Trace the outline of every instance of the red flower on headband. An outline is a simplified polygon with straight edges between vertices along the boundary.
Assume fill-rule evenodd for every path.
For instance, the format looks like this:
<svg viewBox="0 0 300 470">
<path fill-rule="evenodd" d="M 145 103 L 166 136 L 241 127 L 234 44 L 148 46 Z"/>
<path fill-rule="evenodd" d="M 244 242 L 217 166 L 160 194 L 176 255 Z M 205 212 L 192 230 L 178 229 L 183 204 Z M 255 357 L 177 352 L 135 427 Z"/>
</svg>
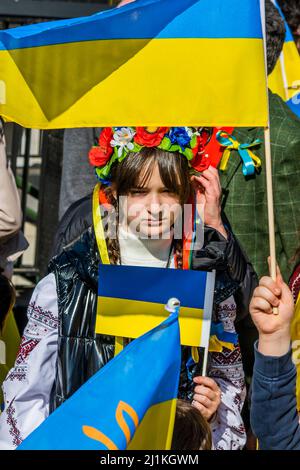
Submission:
<svg viewBox="0 0 300 470">
<path fill-rule="evenodd" d="M 98 142 L 100 146 L 93 146 L 89 152 L 89 160 L 91 165 L 98 167 L 102 167 L 107 163 L 113 152 L 113 149 L 110 143 L 113 137 L 113 132 L 111 128 L 107 127 L 102 130 L 100 134 Z"/>
<path fill-rule="evenodd" d="M 194 157 L 190 162 L 190 165 L 196 170 L 200 172 L 201 172 L 207 169 L 211 164 L 211 160 L 208 154 L 204 151 L 205 147 L 204 148 L 203 140 L 201 136 L 197 136 L 197 143 L 195 147 L 192 150 Z"/>
<path fill-rule="evenodd" d="M 193 151 L 194 158 L 198 155 L 196 154 L 202 153 L 204 149 L 203 141 L 202 137 L 198 135 L 197 137 L 197 141 L 195 147 L 192 148 L 192 153 Z M 192 162 L 194 160 L 193 158 Z"/>
<path fill-rule="evenodd" d="M 161 142 L 165 134 L 168 132 L 169 128 L 167 127 L 159 127 L 153 132 L 152 132 L 148 129 L 144 127 L 137 127 L 136 130 L 136 134 L 134 138 L 134 139 L 136 143 L 145 147 L 153 147 L 158 146 Z"/>
</svg>

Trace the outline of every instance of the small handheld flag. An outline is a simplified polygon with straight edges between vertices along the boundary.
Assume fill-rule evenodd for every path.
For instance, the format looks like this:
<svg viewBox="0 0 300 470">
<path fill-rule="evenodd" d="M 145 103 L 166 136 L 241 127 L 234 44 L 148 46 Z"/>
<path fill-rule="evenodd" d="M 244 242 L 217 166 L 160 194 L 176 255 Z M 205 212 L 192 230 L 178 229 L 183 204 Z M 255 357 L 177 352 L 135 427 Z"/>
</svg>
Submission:
<svg viewBox="0 0 300 470">
<path fill-rule="evenodd" d="M 99 264 L 98 300 L 96 328 L 96 333 L 122 337 L 135 338 L 143 334 L 156 326 L 167 317 L 168 313 L 165 308 L 168 299 L 174 297 L 178 298 L 181 304 L 179 319 L 181 335 L 181 344 L 191 346 L 203 347 L 208 348 L 209 341 L 214 290 L 214 281 L 215 273 L 200 271 L 113 265 Z"/>
</svg>

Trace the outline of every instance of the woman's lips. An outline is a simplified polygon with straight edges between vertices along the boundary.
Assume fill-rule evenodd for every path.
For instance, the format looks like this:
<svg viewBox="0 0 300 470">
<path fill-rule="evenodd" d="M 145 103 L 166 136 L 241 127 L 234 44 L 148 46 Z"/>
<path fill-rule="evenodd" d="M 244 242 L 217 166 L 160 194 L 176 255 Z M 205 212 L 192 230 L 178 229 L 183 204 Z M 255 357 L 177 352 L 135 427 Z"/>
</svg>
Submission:
<svg viewBox="0 0 300 470">
<path fill-rule="evenodd" d="M 167 219 L 154 220 L 144 219 L 146 220 L 142 220 L 143 225 L 144 224 L 147 224 L 149 226 L 159 226 L 163 224 L 166 220 Z"/>
</svg>

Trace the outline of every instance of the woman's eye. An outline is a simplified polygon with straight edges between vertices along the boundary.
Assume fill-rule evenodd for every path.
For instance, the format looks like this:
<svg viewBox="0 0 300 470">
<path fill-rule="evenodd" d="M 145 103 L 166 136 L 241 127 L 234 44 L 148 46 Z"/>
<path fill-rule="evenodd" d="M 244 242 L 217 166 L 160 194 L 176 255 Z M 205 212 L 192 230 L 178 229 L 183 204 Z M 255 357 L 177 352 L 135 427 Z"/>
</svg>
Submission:
<svg viewBox="0 0 300 470">
<path fill-rule="evenodd" d="M 141 195 L 146 194 L 146 190 L 140 189 L 135 189 L 137 190 L 132 190 L 131 193 L 133 195 Z"/>
</svg>

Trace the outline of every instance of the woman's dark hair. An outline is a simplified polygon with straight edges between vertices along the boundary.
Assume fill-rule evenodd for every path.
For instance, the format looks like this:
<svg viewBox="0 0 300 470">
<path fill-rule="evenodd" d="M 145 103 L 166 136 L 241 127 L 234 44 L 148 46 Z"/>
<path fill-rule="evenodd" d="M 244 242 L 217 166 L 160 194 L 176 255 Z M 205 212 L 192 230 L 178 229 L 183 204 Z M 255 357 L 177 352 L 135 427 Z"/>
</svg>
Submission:
<svg viewBox="0 0 300 470">
<path fill-rule="evenodd" d="M 268 75 L 272 72 L 276 64 L 282 50 L 285 38 L 286 30 L 284 22 L 278 10 L 274 5 L 271 0 L 266 0 L 265 4 L 266 20 L 266 27 L 267 59 L 267 67 Z"/>
<path fill-rule="evenodd" d="M 292 33 L 295 33 L 300 25 L 300 0 L 278 0 L 279 7 L 280 7 L 283 13 L 288 24 L 292 31 Z"/>
<path fill-rule="evenodd" d="M 176 414 L 171 449 L 176 451 L 189 450 L 211 450 L 212 446 L 212 439 L 210 427 L 208 423 L 198 410 L 187 401 L 183 400 L 177 400 Z"/>
<path fill-rule="evenodd" d="M 130 189 L 146 185 L 152 175 L 155 163 L 157 163 L 159 168 L 160 176 L 166 188 L 179 196 L 180 203 L 183 204 L 187 201 L 190 194 L 189 175 L 189 168 L 186 158 L 179 153 L 168 152 L 155 148 L 144 148 L 139 152 L 129 154 L 121 163 L 117 163 L 112 169 L 112 181 L 118 197 L 119 196 L 130 194 Z M 144 175 L 141 182 L 140 175 Z"/>
<path fill-rule="evenodd" d="M 169 152 L 154 148 L 143 148 L 139 153 L 129 153 L 124 160 L 115 164 L 112 168 L 111 173 L 111 177 L 112 185 L 118 198 L 114 198 L 111 187 L 106 187 L 105 192 L 109 201 L 114 207 L 118 214 L 117 203 L 119 196 L 127 195 L 134 188 L 146 185 L 153 172 L 154 164 L 157 163 L 162 181 L 167 189 L 173 193 L 178 195 L 180 204 L 183 205 L 187 202 L 191 194 L 191 187 L 188 162 L 185 157 L 178 152 Z M 120 253 L 118 237 L 108 238 L 107 243 L 108 253 L 112 264 L 117 264 L 120 257 Z M 177 258 L 178 269 L 182 267 L 182 240 L 174 240 L 174 248 Z M 112 221 L 108 220 L 108 224 L 113 223 Z"/>
</svg>

